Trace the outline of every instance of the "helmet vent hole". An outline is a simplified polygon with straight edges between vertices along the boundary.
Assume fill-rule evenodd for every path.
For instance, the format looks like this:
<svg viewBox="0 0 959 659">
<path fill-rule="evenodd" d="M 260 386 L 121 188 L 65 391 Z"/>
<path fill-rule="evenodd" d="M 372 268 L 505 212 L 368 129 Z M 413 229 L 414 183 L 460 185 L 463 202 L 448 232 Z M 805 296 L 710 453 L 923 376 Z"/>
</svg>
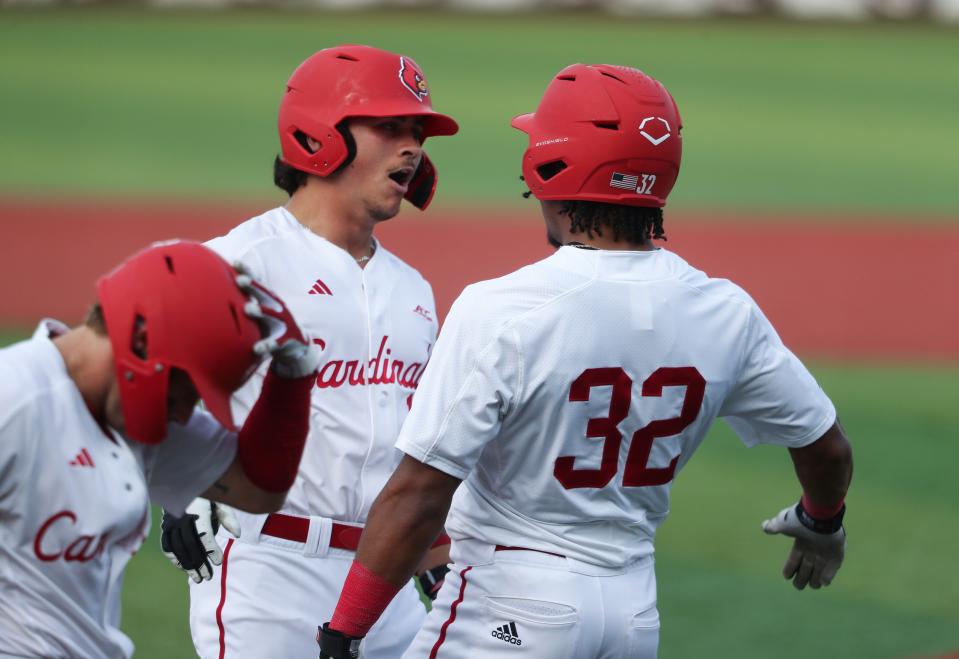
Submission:
<svg viewBox="0 0 959 659">
<path fill-rule="evenodd" d="M 607 71 L 600 71 L 601 75 L 611 78 L 615 80 L 624 84 L 626 82 L 619 77 Z"/>
<path fill-rule="evenodd" d="M 594 126 L 598 128 L 616 131 L 619 130 L 619 124 L 615 122 L 594 122 Z"/>
<path fill-rule="evenodd" d="M 576 75 L 563 75 L 557 77 L 557 80 L 570 81 L 575 81 L 576 79 Z"/>
<path fill-rule="evenodd" d="M 175 274 L 175 271 L 172 259 L 170 256 L 165 256 L 164 258 L 167 268 L 171 274 Z"/>
<path fill-rule="evenodd" d="M 344 60 L 354 62 L 359 61 L 357 57 L 344 53 L 340 53 L 336 55 L 336 59 Z"/>
<path fill-rule="evenodd" d="M 539 176 L 543 181 L 547 181 L 551 179 L 567 168 L 566 163 L 561 160 L 557 160 L 538 166 L 536 170 Z"/>
</svg>

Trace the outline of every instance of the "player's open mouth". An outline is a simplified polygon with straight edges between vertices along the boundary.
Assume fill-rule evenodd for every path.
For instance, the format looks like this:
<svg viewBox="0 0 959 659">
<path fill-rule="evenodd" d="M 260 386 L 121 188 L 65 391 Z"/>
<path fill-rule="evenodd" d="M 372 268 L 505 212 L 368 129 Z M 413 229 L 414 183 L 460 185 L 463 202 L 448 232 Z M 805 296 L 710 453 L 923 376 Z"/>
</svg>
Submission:
<svg viewBox="0 0 959 659">
<path fill-rule="evenodd" d="M 415 172 L 414 168 L 410 166 L 406 166 L 389 172 L 388 177 L 404 195 L 408 189 L 408 185 L 412 178 Z"/>
</svg>

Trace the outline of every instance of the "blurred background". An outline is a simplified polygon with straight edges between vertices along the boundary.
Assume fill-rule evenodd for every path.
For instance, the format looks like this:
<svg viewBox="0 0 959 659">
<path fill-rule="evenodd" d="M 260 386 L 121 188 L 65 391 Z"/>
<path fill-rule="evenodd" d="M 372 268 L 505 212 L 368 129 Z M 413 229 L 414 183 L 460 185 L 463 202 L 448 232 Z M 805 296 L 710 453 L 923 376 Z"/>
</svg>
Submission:
<svg viewBox="0 0 959 659">
<path fill-rule="evenodd" d="M 441 316 L 465 283 L 502 274 L 548 254 L 535 201 L 521 198 L 520 163 L 525 137 L 508 127 L 511 116 L 532 110 L 553 74 L 571 62 L 624 64 L 641 68 L 665 83 L 677 99 L 685 123 L 683 169 L 666 212 L 667 246 L 714 276 L 730 277 L 748 289 L 833 398 L 856 450 L 856 475 L 848 498 L 848 560 L 834 585 L 823 592 L 797 592 L 779 576 L 787 541 L 763 536 L 758 523 L 799 495 L 786 451 L 762 447 L 749 451 L 720 423 L 673 487 L 673 514 L 660 531 L 657 556 L 662 624 L 661 658 L 916 658 L 959 652 L 959 408 L 959 186 L 959 0 L 289 0 L 156 0 L 140 3 L 0 1 L 0 345 L 23 339 L 43 314 L 76 324 L 92 299 L 94 278 L 151 240 L 174 237 L 206 239 L 285 200 L 271 183 L 278 103 L 289 73 L 313 51 L 341 43 L 364 43 L 408 54 L 426 71 L 435 108 L 458 118 L 461 134 L 425 145 L 441 173 L 437 198 L 426 214 L 409 208 L 377 231 L 384 242 L 432 280 Z M 124 596 L 124 626 L 145 658 L 193 656 L 187 622 L 187 579 L 166 563 L 154 532 L 130 566 Z"/>
</svg>

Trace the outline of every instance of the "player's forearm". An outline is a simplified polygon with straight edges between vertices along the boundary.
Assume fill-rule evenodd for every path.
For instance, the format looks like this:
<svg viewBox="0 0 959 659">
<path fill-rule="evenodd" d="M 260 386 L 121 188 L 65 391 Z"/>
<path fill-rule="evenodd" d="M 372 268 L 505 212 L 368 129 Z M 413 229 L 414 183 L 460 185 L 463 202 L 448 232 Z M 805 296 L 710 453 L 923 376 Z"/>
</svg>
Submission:
<svg viewBox="0 0 959 659">
<path fill-rule="evenodd" d="M 410 579 L 423 560 L 430 547 L 443 530 L 452 494 L 459 481 L 443 474 L 443 483 L 439 484 L 430 479 L 424 482 L 414 473 L 408 473 L 401 465 L 377 499 L 370 513 L 357 554 L 356 559 L 373 572 L 395 585 L 402 586 Z"/>
<path fill-rule="evenodd" d="M 453 494 L 460 481 L 406 455 L 373 505 L 355 558 L 328 628 L 352 637 L 363 638 L 395 595 L 410 579 L 429 547 L 442 530 Z"/>
<path fill-rule="evenodd" d="M 429 506 L 429 502 L 418 498 L 390 498 L 382 501 L 383 505 L 373 511 L 366 525 L 356 559 L 373 572 L 397 586 L 402 586 L 411 578 L 423 559 L 432 543 L 441 532 L 446 515 L 446 510 L 417 511 L 411 515 L 410 508 L 415 509 L 419 506 Z"/>
<path fill-rule="evenodd" d="M 335 610 L 329 624 L 330 628 L 350 637 L 361 638 L 366 635 L 398 592 L 411 578 L 433 540 L 440 532 L 446 512 L 437 508 L 434 499 L 406 495 L 388 484 L 375 503 L 361 539 L 356 558 L 351 566 Z"/>
<path fill-rule="evenodd" d="M 203 498 L 218 502 L 254 514 L 270 513 L 279 510 L 285 501 L 287 491 L 279 492 L 272 492 L 261 488 L 251 481 L 245 472 L 237 457 L 216 482 L 200 495 Z"/>
<path fill-rule="evenodd" d="M 838 421 L 820 439 L 805 447 L 790 450 L 796 473 L 804 492 L 807 502 L 816 508 L 826 510 L 834 509 L 842 504 L 851 481 L 853 464 L 851 446 Z"/>
</svg>

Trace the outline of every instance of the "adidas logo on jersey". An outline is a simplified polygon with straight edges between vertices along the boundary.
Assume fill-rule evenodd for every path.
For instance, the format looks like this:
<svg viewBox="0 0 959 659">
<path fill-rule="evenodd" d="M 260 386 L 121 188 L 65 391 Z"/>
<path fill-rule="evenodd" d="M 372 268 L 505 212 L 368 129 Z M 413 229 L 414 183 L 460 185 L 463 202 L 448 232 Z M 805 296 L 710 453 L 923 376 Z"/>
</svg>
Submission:
<svg viewBox="0 0 959 659">
<path fill-rule="evenodd" d="M 515 621 L 511 621 L 510 623 L 494 629 L 491 633 L 493 637 L 518 646 L 522 645 L 522 641 L 518 636 L 518 632 L 516 626 Z"/>
<path fill-rule="evenodd" d="M 86 448 L 83 448 L 69 464 L 71 466 L 90 467 L 92 468 L 96 466 Z"/>
<path fill-rule="evenodd" d="M 332 296 L 333 294 L 331 290 L 321 279 L 317 279 L 308 292 L 311 295 L 328 295 Z"/>
</svg>

